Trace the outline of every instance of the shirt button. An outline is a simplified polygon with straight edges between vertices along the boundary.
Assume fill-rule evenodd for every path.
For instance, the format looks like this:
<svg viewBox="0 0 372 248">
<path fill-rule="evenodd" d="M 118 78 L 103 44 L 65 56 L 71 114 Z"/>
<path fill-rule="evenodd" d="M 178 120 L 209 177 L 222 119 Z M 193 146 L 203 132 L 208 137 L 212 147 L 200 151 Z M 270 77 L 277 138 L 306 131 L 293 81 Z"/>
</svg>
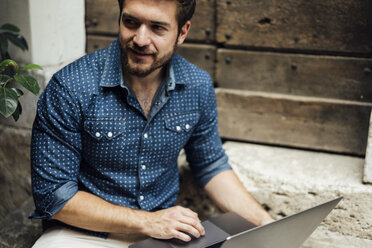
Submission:
<svg viewBox="0 0 372 248">
<path fill-rule="evenodd" d="M 96 132 L 95 135 L 98 139 L 101 135 L 100 132 Z"/>
<path fill-rule="evenodd" d="M 146 170 L 146 165 L 142 165 L 142 170 Z"/>
<path fill-rule="evenodd" d="M 179 131 L 181 131 L 181 127 L 180 126 L 176 126 L 176 130 Z"/>
<path fill-rule="evenodd" d="M 142 201 L 144 200 L 144 196 L 141 195 L 140 198 L 141 202 Z"/>
<path fill-rule="evenodd" d="M 190 125 L 188 124 L 186 124 L 185 128 L 188 130 L 190 127 Z"/>
<path fill-rule="evenodd" d="M 114 135 L 113 134 L 112 132 L 108 132 L 107 136 L 108 134 L 108 138 L 109 136 L 110 138 Z"/>
<path fill-rule="evenodd" d="M 144 138 L 148 138 L 148 134 L 146 132 L 144 135 Z"/>
</svg>

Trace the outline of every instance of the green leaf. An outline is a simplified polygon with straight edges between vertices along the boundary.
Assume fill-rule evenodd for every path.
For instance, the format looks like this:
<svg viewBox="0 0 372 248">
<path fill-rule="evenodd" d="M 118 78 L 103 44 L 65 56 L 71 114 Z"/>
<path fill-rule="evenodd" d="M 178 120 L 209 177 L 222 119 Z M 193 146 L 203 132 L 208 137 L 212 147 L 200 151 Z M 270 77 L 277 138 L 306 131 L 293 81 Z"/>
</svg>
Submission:
<svg viewBox="0 0 372 248">
<path fill-rule="evenodd" d="M 20 32 L 20 29 L 16 26 L 12 24 L 7 23 L 7 24 L 2 25 L 0 28 L 1 29 L 6 30 L 8 31 L 17 33 Z"/>
<path fill-rule="evenodd" d="M 0 113 L 6 118 L 7 118 L 13 114 L 16 111 L 18 103 L 18 97 L 16 93 L 14 90 L 7 88 L 2 88 L 1 86 L 0 91 Z"/>
<path fill-rule="evenodd" d="M 7 75 L 0 74 L 0 82 L 2 87 L 6 82 L 7 82 L 12 79 L 12 78 Z"/>
<path fill-rule="evenodd" d="M 11 32 L 5 32 L 1 34 L 5 37 L 12 43 L 16 46 L 22 49 L 23 51 L 28 50 L 28 46 L 26 41 L 24 37 L 22 35 L 10 33 Z"/>
<path fill-rule="evenodd" d="M 32 92 L 32 93 L 36 95 L 39 93 L 40 89 L 40 88 L 36 79 L 29 75 L 15 75 L 14 78 L 16 81 L 28 90 Z"/>
<path fill-rule="evenodd" d="M 18 64 L 13 60 L 10 59 L 7 59 L 3 60 L 0 64 L 0 69 L 4 69 L 3 70 L 10 65 L 14 66 L 16 69 L 17 71 L 18 67 Z"/>
<path fill-rule="evenodd" d="M 19 101 L 18 102 L 17 107 L 15 111 L 12 115 L 13 119 L 16 121 L 18 121 L 20 114 L 21 116 L 22 111 L 22 107 Z"/>
<path fill-rule="evenodd" d="M 16 93 L 18 97 L 19 97 L 23 95 L 24 95 L 23 91 L 19 89 L 15 88 L 9 88 L 12 90 Z"/>
<path fill-rule="evenodd" d="M 19 69 L 22 70 L 43 70 L 43 67 L 39 66 L 41 65 L 33 64 L 30 64 L 26 65 Z"/>
</svg>

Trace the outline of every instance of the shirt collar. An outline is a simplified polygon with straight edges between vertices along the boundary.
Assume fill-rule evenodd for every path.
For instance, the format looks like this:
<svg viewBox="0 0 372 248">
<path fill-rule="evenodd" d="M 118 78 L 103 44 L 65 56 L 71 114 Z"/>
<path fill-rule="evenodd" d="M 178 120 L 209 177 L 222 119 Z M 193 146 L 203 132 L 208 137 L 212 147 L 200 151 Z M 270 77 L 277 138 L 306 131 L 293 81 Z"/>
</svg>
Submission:
<svg viewBox="0 0 372 248">
<path fill-rule="evenodd" d="M 129 89 L 129 87 L 123 79 L 123 74 L 121 66 L 120 51 L 120 44 L 118 38 L 113 42 L 111 43 L 107 50 L 107 54 L 101 79 L 100 86 L 103 87 L 116 87 L 120 85 L 122 88 Z M 176 85 L 182 85 L 186 84 L 188 77 L 187 72 L 185 74 L 179 59 L 179 55 L 174 55 L 171 60 L 168 64 L 166 70 L 166 75 L 165 80 L 167 84 L 167 90 L 170 91 L 175 89 Z M 175 70 L 183 72 L 179 75 L 176 75 Z"/>
<path fill-rule="evenodd" d="M 106 60 L 105 60 L 103 72 L 101 77 L 100 86 L 105 87 L 115 87 L 119 85 L 120 85 L 120 78 L 122 78 L 120 54 L 120 45 L 118 39 L 115 40 L 115 41 L 111 43 L 109 47 L 107 49 Z"/>
</svg>

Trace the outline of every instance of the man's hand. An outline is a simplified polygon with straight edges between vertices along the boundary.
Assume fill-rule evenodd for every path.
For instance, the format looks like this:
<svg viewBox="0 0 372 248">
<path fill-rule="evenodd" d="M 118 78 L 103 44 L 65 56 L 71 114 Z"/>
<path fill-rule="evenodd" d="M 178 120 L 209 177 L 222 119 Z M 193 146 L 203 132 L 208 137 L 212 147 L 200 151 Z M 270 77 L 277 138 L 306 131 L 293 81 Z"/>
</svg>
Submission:
<svg viewBox="0 0 372 248">
<path fill-rule="evenodd" d="M 186 234 L 190 234 L 197 238 L 204 235 L 205 233 L 204 227 L 202 226 L 197 214 L 189 209 L 178 206 L 154 212 L 148 214 L 146 222 L 145 233 L 153 238 L 166 239 L 176 238 L 186 242 L 190 241 L 191 237 Z"/>
</svg>

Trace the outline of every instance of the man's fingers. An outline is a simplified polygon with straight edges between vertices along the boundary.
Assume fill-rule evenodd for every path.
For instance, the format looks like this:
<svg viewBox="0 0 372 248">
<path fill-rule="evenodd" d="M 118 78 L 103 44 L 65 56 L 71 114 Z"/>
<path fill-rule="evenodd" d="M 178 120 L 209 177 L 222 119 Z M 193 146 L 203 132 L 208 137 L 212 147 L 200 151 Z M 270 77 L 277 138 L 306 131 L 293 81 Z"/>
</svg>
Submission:
<svg viewBox="0 0 372 248">
<path fill-rule="evenodd" d="M 188 217 L 185 217 L 180 220 L 180 221 L 185 224 L 194 228 L 197 232 L 197 236 L 193 233 L 191 233 L 194 237 L 199 238 L 201 234 L 202 236 L 205 235 L 205 231 L 204 228 L 201 223 L 199 219 L 196 219 Z"/>
<path fill-rule="evenodd" d="M 190 234 L 196 238 L 198 238 L 206 233 L 203 226 L 202 226 L 197 214 L 189 209 L 178 206 L 168 209 L 160 210 L 151 214 L 154 216 L 151 227 L 148 232 L 149 236 L 162 239 L 176 238 L 186 242 L 191 240 Z"/>
<path fill-rule="evenodd" d="M 203 226 L 202 226 L 199 217 L 198 219 L 198 214 L 187 208 L 179 207 L 179 209 L 184 216 L 181 221 L 184 223 L 188 224 L 193 226 L 199 231 L 200 235 L 205 235 L 205 231 Z"/>
<path fill-rule="evenodd" d="M 173 234 L 174 238 L 176 238 L 182 240 L 182 241 L 187 242 L 191 241 L 191 237 L 188 235 L 184 233 L 179 231 L 175 231 Z"/>
<path fill-rule="evenodd" d="M 190 234 L 196 238 L 199 238 L 201 234 L 196 228 L 190 225 L 186 224 L 180 223 L 177 229 L 179 231 L 186 232 L 184 233 Z"/>
</svg>

